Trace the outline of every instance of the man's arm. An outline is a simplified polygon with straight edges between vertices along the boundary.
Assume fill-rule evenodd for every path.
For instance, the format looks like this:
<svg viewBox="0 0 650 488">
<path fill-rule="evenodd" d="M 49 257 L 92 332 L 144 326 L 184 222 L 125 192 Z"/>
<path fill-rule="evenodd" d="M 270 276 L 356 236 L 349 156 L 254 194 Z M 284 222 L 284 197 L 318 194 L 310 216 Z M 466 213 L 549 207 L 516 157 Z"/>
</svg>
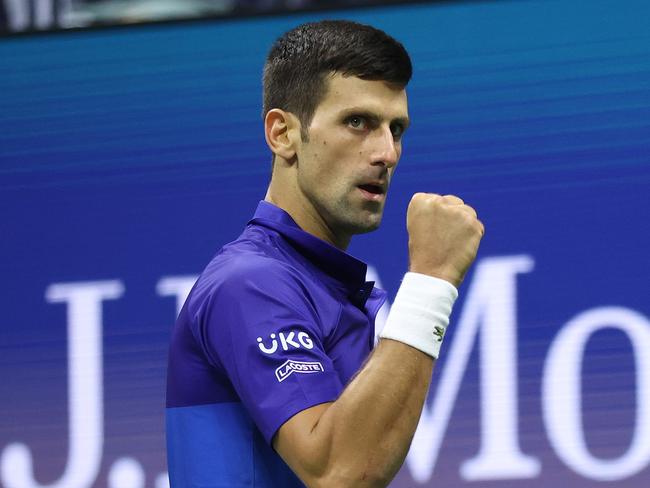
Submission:
<svg viewBox="0 0 650 488">
<path fill-rule="evenodd" d="M 327 486 L 386 486 L 399 470 L 407 453 L 419 419 L 431 378 L 434 358 L 418 349 L 395 340 L 382 339 L 369 359 L 335 402 L 323 404 L 302 411 L 283 424 L 273 440 L 274 448 L 301 479 L 310 487 Z M 410 203 L 407 218 L 409 237 L 410 271 L 444 279 L 458 287 L 475 256 L 484 229 L 473 210 L 456 197 L 427 194 L 416 194 Z"/>
<path fill-rule="evenodd" d="M 434 359 L 429 356 L 400 342 L 383 339 L 359 373 L 346 388 L 337 401 L 312 407 L 294 416 L 282 426 L 274 439 L 274 447 L 299 477 L 310 487 L 325 486 L 385 486 L 398 471 L 405 457 L 419 419 L 431 376 Z"/>
</svg>

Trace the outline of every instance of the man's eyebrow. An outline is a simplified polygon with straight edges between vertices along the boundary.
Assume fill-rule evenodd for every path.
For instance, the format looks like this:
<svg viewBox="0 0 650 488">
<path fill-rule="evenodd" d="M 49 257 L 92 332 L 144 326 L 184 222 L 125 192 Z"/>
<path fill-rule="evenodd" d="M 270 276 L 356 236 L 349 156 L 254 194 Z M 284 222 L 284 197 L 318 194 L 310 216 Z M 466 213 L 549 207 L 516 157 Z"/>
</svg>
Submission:
<svg viewBox="0 0 650 488">
<path fill-rule="evenodd" d="M 407 129 L 410 125 L 410 119 L 407 117 L 400 117 L 393 119 L 392 123 L 393 122 L 396 122 L 401 124 L 403 128 L 403 129 Z"/>
</svg>

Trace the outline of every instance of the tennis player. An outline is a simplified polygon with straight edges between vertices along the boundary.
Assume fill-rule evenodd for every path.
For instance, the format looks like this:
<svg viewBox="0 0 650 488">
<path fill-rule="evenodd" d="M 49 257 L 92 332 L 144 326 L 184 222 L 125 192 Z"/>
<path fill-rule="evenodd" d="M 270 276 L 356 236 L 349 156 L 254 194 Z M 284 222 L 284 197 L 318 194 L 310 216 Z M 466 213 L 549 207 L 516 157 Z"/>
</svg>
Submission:
<svg viewBox="0 0 650 488">
<path fill-rule="evenodd" d="M 410 262 L 378 344 L 374 348 L 374 319 L 387 294 L 365 281 L 366 265 L 345 252 L 353 235 L 375 230 L 380 224 L 389 185 L 402 151 L 402 140 L 409 123 L 405 88 L 412 75 L 410 58 L 401 44 L 376 28 L 345 21 L 325 21 L 302 25 L 284 34 L 271 48 L 264 70 L 264 129 L 267 143 L 273 155 L 272 179 L 266 195 L 239 238 L 222 248 L 204 270 L 186 301 L 174 329 L 169 358 L 167 404 L 167 436 L 170 479 L 173 487 L 343 487 L 386 486 L 401 467 L 414 434 L 458 288 L 474 258 L 484 229 L 474 210 L 457 197 L 420 193 L 413 196 L 406 215 Z"/>
</svg>

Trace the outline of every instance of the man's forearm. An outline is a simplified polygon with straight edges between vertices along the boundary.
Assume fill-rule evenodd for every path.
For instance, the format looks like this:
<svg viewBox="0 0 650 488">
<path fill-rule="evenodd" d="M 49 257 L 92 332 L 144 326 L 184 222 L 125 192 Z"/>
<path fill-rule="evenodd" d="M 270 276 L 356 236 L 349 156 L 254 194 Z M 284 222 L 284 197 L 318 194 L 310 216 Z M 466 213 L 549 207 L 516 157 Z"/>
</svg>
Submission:
<svg viewBox="0 0 650 488">
<path fill-rule="evenodd" d="M 339 398 L 327 406 L 316 419 L 305 441 L 305 447 L 309 449 L 308 464 L 292 467 L 309 486 L 386 486 L 398 471 L 405 457 L 417 425 L 430 382 L 434 360 L 429 356 L 401 342 L 383 339 L 360 371 L 345 389 Z M 275 446 L 281 454 L 282 446 Z"/>
</svg>

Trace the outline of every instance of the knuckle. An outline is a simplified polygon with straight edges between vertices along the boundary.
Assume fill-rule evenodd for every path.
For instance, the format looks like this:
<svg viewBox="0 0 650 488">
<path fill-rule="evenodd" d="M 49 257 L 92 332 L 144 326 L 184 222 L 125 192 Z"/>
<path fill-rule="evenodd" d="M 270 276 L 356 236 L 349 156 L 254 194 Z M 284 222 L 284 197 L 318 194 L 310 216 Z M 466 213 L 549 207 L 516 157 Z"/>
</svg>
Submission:
<svg viewBox="0 0 650 488">
<path fill-rule="evenodd" d="M 422 192 L 418 192 L 413 195 L 411 199 L 411 203 L 416 203 L 426 202 L 429 196 L 429 194 Z"/>
<path fill-rule="evenodd" d="M 427 203 L 430 205 L 435 205 L 439 204 L 439 203 L 442 198 L 440 195 L 436 194 L 430 194 L 428 200 L 427 198 Z"/>
<path fill-rule="evenodd" d="M 448 203 L 456 204 L 460 204 L 460 205 L 464 204 L 464 201 L 456 195 L 448 194 L 449 195 L 444 195 L 442 198 Z"/>
<path fill-rule="evenodd" d="M 430 208 L 436 205 L 441 197 L 440 195 L 433 193 L 417 193 L 412 197 L 412 202 L 414 203 L 422 208 Z"/>
<path fill-rule="evenodd" d="M 476 220 L 474 216 L 470 212 L 464 211 L 463 212 L 463 219 L 467 226 L 474 226 Z"/>
</svg>

